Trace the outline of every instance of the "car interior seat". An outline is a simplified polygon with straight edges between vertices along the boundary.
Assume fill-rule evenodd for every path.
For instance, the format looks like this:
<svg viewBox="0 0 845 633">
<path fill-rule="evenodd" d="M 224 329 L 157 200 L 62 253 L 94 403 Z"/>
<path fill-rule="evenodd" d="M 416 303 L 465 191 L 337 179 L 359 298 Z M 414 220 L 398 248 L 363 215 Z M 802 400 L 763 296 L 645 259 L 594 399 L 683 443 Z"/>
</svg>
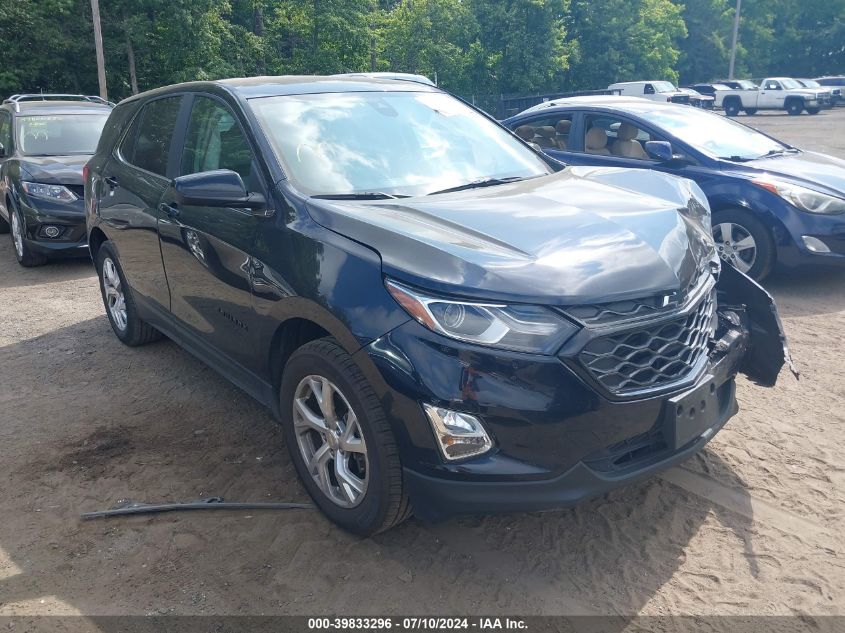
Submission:
<svg viewBox="0 0 845 633">
<path fill-rule="evenodd" d="M 646 160 L 648 157 L 642 146 L 636 139 L 639 133 L 639 129 L 630 123 L 624 122 L 619 127 L 617 131 L 617 137 L 612 146 L 611 150 L 613 155 L 628 158 Z"/>
<path fill-rule="evenodd" d="M 602 128 L 594 127 L 587 131 L 585 140 L 587 153 L 601 155 L 611 155 L 609 150 L 607 148 L 608 137 L 606 132 Z"/>
<path fill-rule="evenodd" d="M 555 127 L 557 146 L 564 151 L 567 148 L 569 135 L 571 128 L 571 120 L 559 120 Z"/>
<path fill-rule="evenodd" d="M 536 135 L 533 141 L 542 148 L 548 148 L 557 149 L 558 145 L 556 141 L 556 131 L 554 126 L 541 126 L 535 129 Z"/>
</svg>

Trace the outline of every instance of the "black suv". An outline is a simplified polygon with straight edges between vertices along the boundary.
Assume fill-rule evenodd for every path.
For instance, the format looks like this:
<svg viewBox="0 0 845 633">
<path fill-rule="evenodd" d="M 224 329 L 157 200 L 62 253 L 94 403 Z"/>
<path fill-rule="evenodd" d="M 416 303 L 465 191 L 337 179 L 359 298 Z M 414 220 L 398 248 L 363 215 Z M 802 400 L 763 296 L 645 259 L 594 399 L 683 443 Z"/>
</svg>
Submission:
<svg viewBox="0 0 845 633">
<path fill-rule="evenodd" d="M 75 95 L 43 94 L 10 96 L 0 107 L 0 233 L 11 232 L 16 258 L 21 265 L 29 267 L 45 263 L 50 257 L 87 255 L 83 197 L 83 166 L 93 154 L 112 105 L 98 97 Z"/>
<path fill-rule="evenodd" d="M 311 497 L 330 518 L 355 533 L 371 534 L 396 524 L 413 511 L 428 520 L 459 512 L 547 509 L 572 504 L 672 465 L 701 449 L 736 411 L 734 377 L 740 370 L 764 385 L 773 385 L 785 358 L 784 339 L 771 297 L 748 277 L 720 263 L 711 235 L 709 207 L 702 190 L 692 181 L 649 170 L 565 166 L 534 150 L 494 121 L 431 85 L 373 78 L 267 77 L 174 85 L 133 97 L 115 107 L 89 168 L 85 191 L 90 250 L 97 267 L 106 312 L 117 337 L 131 347 L 167 335 L 270 408 L 281 421 L 291 457 Z"/>
</svg>

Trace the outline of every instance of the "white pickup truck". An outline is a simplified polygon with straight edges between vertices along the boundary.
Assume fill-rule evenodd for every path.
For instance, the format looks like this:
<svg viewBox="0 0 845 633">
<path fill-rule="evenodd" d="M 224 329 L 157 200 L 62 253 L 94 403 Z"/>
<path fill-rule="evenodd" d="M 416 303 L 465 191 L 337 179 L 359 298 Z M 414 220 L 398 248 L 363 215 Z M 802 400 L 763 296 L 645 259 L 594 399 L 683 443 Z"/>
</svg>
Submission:
<svg viewBox="0 0 845 633">
<path fill-rule="evenodd" d="M 749 115 L 755 114 L 758 110 L 769 109 L 776 109 L 785 110 L 791 115 L 799 115 L 805 110 L 811 114 L 818 114 L 823 107 L 829 107 L 831 103 L 831 96 L 828 90 L 809 88 L 804 88 L 795 79 L 782 77 L 764 79 L 756 90 L 728 90 L 719 92 L 719 98 L 722 107 L 728 116 L 737 116 L 742 109 Z"/>
</svg>

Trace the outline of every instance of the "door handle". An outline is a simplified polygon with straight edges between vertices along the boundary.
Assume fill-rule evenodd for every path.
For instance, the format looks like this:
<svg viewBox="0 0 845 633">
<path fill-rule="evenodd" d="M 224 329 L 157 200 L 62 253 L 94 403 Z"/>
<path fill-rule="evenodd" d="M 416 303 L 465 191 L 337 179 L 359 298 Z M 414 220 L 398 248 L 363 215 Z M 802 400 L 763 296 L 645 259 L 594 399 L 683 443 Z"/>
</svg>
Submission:
<svg viewBox="0 0 845 633">
<path fill-rule="evenodd" d="M 114 189 L 115 188 L 119 185 L 118 181 L 115 177 L 111 176 L 109 176 L 104 178 L 104 182 L 108 185 L 110 189 Z"/>
<path fill-rule="evenodd" d="M 159 211 L 167 216 L 172 219 L 177 218 L 180 214 L 180 210 L 176 207 L 162 202 L 159 206 Z"/>
</svg>

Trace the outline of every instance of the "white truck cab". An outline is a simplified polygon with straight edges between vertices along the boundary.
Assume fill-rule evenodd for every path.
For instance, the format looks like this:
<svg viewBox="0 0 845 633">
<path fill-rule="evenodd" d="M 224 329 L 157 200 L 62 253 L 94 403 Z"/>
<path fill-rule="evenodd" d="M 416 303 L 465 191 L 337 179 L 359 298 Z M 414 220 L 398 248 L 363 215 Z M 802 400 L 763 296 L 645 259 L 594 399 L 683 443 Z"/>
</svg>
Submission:
<svg viewBox="0 0 845 633">
<path fill-rule="evenodd" d="M 618 91 L 621 96 L 631 96 L 644 98 L 656 101 L 688 104 L 691 96 L 681 91 L 670 82 L 666 81 L 655 80 L 651 81 L 619 82 L 609 85 L 607 90 L 614 91 Z"/>
</svg>

